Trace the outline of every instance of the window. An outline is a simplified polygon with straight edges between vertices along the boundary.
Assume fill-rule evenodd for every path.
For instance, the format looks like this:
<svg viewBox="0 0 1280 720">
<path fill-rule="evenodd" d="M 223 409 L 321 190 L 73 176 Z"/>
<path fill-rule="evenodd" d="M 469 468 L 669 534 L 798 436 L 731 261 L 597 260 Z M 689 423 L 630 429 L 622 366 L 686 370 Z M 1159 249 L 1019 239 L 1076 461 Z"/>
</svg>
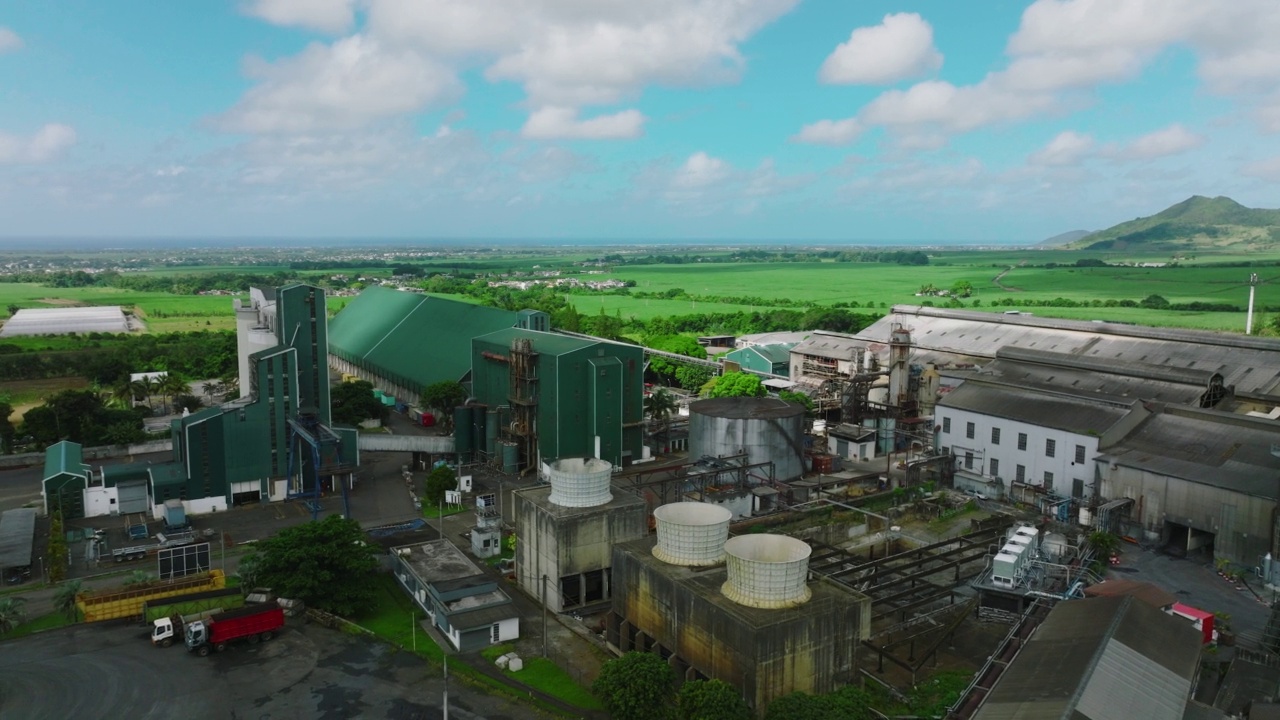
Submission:
<svg viewBox="0 0 1280 720">
<path fill-rule="evenodd" d="M 1045 471 L 1044 474 L 1043 487 L 1047 489 L 1051 489 L 1053 484 L 1054 474 L 1049 471 Z"/>
<path fill-rule="evenodd" d="M 991 444 L 996 445 L 1000 444 L 1001 429 L 997 427 L 993 427 L 991 430 Z"/>
<path fill-rule="evenodd" d="M 1072 496 L 1076 498 L 1084 498 L 1084 481 L 1081 479 L 1073 479 L 1072 484 Z"/>
<path fill-rule="evenodd" d="M 950 433 L 951 421 L 951 417 L 944 417 L 942 420 L 942 431 L 945 433 Z"/>
<path fill-rule="evenodd" d="M 1026 476 L 1026 467 L 1020 464 L 1016 466 L 1016 471 L 1015 478 L 1017 482 L 1025 482 Z"/>
<path fill-rule="evenodd" d="M 968 422 L 966 425 L 966 438 L 971 439 L 975 438 L 975 424 L 972 422 Z"/>
<path fill-rule="evenodd" d="M 1017 449 L 1024 452 L 1027 448 L 1027 443 L 1028 437 L 1026 433 L 1018 433 Z"/>
<path fill-rule="evenodd" d="M 1055 457 L 1056 449 L 1056 441 L 1053 439 L 1046 439 L 1045 450 L 1046 457 L 1052 458 Z"/>
<path fill-rule="evenodd" d="M 990 475 L 994 477 L 999 477 L 999 463 L 998 459 L 992 458 L 990 461 Z"/>
<path fill-rule="evenodd" d="M 1075 464 L 1083 464 L 1085 461 L 1085 446 L 1081 445 L 1075 445 Z"/>
<path fill-rule="evenodd" d="M 965 454 L 964 463 L 965 469 L 972 470 L 974 457 L 972 451 L 966 451 Z"/>
</svg>

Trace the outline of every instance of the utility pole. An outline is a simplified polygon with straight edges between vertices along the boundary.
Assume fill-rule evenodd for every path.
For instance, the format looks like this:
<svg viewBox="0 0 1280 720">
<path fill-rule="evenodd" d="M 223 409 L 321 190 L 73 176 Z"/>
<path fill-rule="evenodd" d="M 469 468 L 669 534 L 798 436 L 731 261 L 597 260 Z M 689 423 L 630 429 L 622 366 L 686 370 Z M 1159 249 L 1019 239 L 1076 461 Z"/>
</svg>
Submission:
<svg viewBox="0 0 1280 720">
<path fill-rule="evenodd" d="M 448 691 L 448 671 L 447 660 L 448 654 L 446 650 L 444 657 L 444 670 L 443 711 L 443 720 L 448 720 L 449 714 Z"/>
<path fill-rule="evenodd" d="M 548 651 L 547 610 L 547 593 L 546 589 L 547 577 L 544 573 L 541 578 L 542 582 L 542 587 L 543 623 L 543 650 L 544 658 L 549 658 Z"/>
<path fill-rule="evenodd" d="M 1256 285 L 1260 282 L 1256 273 L 1251 273 L 1249 281 L 1249 296 L 1246 325 L 1246 335 L 1252 335 L 1252 328 L 1254 305 Z"/>
<path fill-rule="evenodd" d="M 438 506 L 439 514 L 438 518 L 439 522 L 440 539 L 443 540 L 445 539 L 444 525 L 443 504 L 443 500 L 442 498 Z"/>
</svg>

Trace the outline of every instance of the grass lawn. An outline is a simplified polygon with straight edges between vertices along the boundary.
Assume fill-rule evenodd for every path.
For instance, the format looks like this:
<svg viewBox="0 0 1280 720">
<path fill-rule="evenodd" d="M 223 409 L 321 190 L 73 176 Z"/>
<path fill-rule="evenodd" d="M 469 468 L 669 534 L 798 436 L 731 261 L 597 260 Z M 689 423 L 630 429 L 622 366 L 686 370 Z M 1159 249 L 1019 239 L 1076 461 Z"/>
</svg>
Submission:
<svg viewBox="0 0 1280 720">
<path fill-rule="evenodd" d="M 56 378 L 0 382 L 0 398 L 6 398 L 13 408 L 13 413 L 10 417 L 11 422 L 16 422 L 22 418 L 26 411 L 43 403 L 47 396 L 67 389 L 83 389 L 89 386 L 88 381 L 81 377 Z"/>
<path fill-rule="evenodd" d="M 466 506 L 453 506 L 444 508 L 443 512 L 440 512 L 439 508 L 424 508 L 422 514 L 424 518 L 431 519 L 437 519 L 441 517 L 446 517 L 469 511 Z"/>
<path fill-rule="evenodd" d="M 64 613 L 54 612 L 27 620 L 8 633 L 0 634 L 0 640 L 15 639 L 37 632 L 54 629 L 67 626 L 73 623 Z"/>
<path fill-rule="evenodd" d="M 416 621 L 424 618 L 423 613 L 408 597 L 391 574 L 379 574 L 374 583 L 378 591 L 373 604 L 352 620 L 382 638 L 413 651 L 416 631 L 416 654 L 438 664 L 443 662 L 444 653 L 429 635 L 417 628 Z M 508 673 L 512 678 L 576 706 L 591 709 L 602 708 L 587 689 L 581 687 L 564 671 L 546 659 L 526 659 L 525 669 L 519 673 Z M 450 673 L 466 677 L 472 681 L 490 687 L 495 681 L 462 663 L 450 663 Z M 481 652 L 487 662 L 510 650 L 511 646 L 494 646 Z M 507 648 L 495 653 L 497 648 Z"/>
</svg>

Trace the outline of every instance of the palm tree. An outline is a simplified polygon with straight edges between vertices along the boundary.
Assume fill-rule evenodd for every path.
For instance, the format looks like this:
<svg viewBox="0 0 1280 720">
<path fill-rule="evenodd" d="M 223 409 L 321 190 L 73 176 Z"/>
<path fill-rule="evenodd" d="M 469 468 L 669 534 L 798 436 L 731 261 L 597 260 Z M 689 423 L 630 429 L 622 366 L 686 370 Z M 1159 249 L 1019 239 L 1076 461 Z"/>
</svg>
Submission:
<svg viewBox="0 0 1280 720">
<path fill-rule="evenodd" d="M 133 384 L 126 379 L 115 384 L 110 390 L 110 398 L 109 402 L 112 407 L 124 409 L 128 409 L 132 407 L 134 399 L 134 391 Z"/>
<path fill-rule="evenodd" d="M 10 597 L 0 599 L 0 634 L 4 634 L 10 632 L 25 620 L 25 613 L 22 606 L 26 599 L 22 597 Z"/>
<path fill-rule="evenodd" d="M 146 389 L 145 396 L 149 407 L 154 411 L 153 396 L 157 394 L 161 394 L 162 379 L 155 377 L 147 377 L 142 380 L 145 384 Z"/>
<path fill-rule="evenodd" d="M 79 620 L 79 609 L 76 603 L 77 596 L 81 589 L 81 580 L 72 580 L 60 586 L 53 596 L 55 609 L 74 621 Z"/>
<path fill-rule="evenodd" d="M 190 393 L 190 387 L 182 378 L 169 371 L 161 381 L 161 390 L 166 399 L 166 411 L 171 411 L 173 407 L 173 402 L 178 396 Z"/>
<path fill-rule="evenodd" d="M 154 578 L 150 573 L 142 570 L 134 570 L 128 577 L 123 584 L 126 587 L 141 585 L 151 582 Z"/>
<path fill-rule="evenodd" d="M 660 388 L 655 390 L 644 400 L 645 410 L 651 420 L 661 424 L 664 440 L 669 440 L 668 436 L 670 416 L 678 410 L 678 404 L 674 396 L 667 390 Z"/>
<path fill-rule="evenodd" d="M 201 389 L 208 396 L 211 406 L 213 402 L 213 396 L 220 388 L 220 384 L 214 381 L 207 381 L 202 384 Z"/>
<path fill-rule="evenodd" d="M 221 391 L 224 393 L 224 400 L 230 400 L 235 399 L 232 395 L 238 395 L 240 382 L 238 375 L 232 374 L 220 378 L 219 383 Z"/>
</svg>

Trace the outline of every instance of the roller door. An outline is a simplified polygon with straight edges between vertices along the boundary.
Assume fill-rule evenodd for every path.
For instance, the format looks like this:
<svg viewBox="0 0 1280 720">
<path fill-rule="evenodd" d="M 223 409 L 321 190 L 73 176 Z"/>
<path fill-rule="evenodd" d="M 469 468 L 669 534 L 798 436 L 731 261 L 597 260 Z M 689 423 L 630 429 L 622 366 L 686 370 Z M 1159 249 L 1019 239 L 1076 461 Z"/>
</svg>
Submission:
<svg viewBox="0 0 1280 720">
<path fill-rule="evenodd" d="M 123 483 L 117 486 L 119 512 L 123 514 L 138 513 L 150 513 L 151 508 L 146 480 L 141 482 Z"/>
</svg>

